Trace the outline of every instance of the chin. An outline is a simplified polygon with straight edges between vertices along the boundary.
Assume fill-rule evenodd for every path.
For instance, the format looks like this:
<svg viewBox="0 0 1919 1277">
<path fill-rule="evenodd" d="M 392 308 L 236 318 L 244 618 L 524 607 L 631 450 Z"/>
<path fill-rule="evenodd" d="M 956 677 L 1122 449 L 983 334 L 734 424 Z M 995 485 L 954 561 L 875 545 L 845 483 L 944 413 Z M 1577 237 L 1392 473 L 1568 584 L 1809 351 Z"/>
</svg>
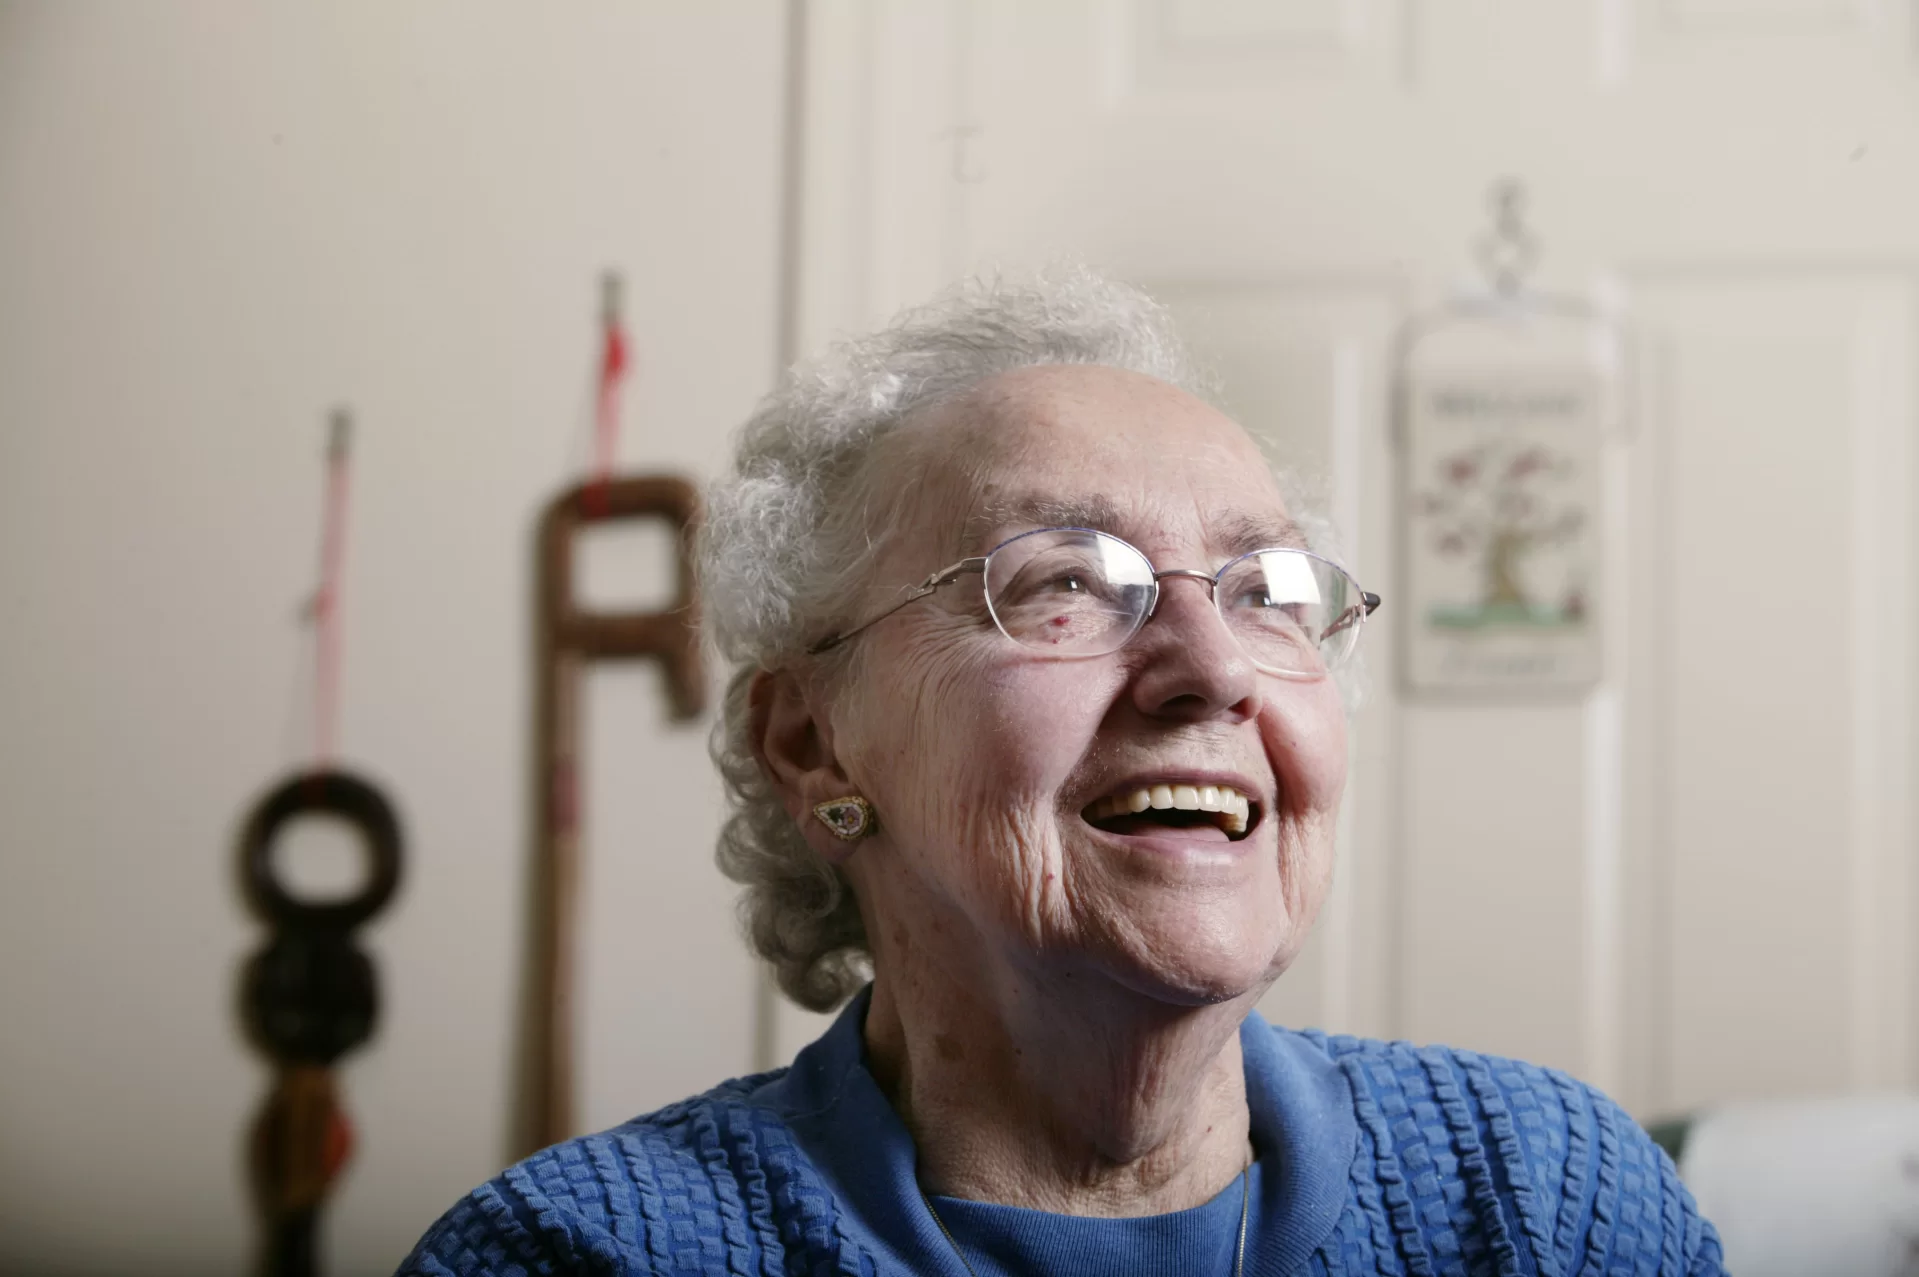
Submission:
<svg viewBox="0 0 1919 1277">
<path fill-rule="evenodd" d="M 1182 928 L 1172 933 L 1144 931 L 1131 937 L 1121 953 L 1110 953 L 1104 965 L 1116 982 L 1137 993 L 1177 1007 L 1203 1007 L 1238 1001 L 1255 1002 L 1288 967 L 1301 946 L 1290 936 L 1274 937 L 1231 927 Z"/>
</svg>

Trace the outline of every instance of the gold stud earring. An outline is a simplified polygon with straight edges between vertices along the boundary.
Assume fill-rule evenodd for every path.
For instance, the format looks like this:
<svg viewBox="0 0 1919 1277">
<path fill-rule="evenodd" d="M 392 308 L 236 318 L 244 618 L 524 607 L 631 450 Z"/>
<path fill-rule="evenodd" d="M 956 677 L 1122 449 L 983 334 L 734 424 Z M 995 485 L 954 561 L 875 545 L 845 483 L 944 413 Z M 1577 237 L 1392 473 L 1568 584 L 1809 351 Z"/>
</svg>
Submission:
<svg viewBox="0 0 1919 1277">
<path fill-rule="evenodd" d="M 813 809 L 814 815 L 842 841 L 854 842 L 877 833 L 877 819 L 875 810 L 869 801 L 856 794 L 816 804 Z"/>
</svg>

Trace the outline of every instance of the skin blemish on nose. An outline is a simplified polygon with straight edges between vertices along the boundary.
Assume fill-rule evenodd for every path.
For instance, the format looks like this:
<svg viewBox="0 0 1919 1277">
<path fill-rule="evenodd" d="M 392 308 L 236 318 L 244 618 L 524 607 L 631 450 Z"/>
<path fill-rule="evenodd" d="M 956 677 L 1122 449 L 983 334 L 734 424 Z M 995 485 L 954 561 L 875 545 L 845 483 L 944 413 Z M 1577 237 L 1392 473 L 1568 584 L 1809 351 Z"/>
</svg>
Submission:
<svg viewBox="0 0 1919 1277">
<path fill-rule="evenodd" d="M 964 1050 L 961 1042 L 952 1035 L 943 1033 L 935 1036 L 934 1044 L 941 1058 L 948 1062 L 958 1062 L 964 1058 Z"/>
</svg>

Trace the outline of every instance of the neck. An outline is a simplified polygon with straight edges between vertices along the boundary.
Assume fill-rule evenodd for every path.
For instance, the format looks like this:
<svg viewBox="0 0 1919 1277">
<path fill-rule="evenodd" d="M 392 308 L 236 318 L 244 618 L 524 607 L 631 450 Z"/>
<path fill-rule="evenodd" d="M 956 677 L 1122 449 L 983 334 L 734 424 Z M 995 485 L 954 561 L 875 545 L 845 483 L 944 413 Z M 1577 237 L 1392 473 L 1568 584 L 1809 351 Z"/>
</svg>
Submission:
<svg viewBox="0 0 1919 1277">
<path fill-rule="evenodd" d="M 961 982 L 942 970 L 892 971 L 880 963 L 864 1034 L 874 1074 L 917 1141 L 920 1185 L 929 1193 L 1072 1214 L 1115 1217 L 1156 1214 L 1185 1209 L 1210 1200 L 1241 1172 L 1250 1157 L 1247 1108 L 1238 1030 L 1252 997 L 1201 1007 L 1170 1006 L 1084 973 Z"/>
</svg>

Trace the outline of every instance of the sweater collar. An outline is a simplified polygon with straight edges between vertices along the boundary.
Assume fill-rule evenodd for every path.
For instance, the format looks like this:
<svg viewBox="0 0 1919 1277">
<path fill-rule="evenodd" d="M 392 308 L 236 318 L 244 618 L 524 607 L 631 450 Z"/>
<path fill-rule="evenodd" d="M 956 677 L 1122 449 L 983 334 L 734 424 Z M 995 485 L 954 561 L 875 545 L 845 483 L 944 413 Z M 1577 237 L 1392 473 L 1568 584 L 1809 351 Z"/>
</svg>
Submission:
<svg viewBox="0 0 1919 1277">
<path fill-rule="evenodd" d="M 863 1031 L 871 986 L 853 999 L 823 1036 L 800 1052 L 788 1072 L 761 1097 L 782 1113 L 795 1139 L 853 1221 L 842 1222 L 843 1246 L 851 1233 L 864 1233 L 884 1272 L 892 1264 L 912 1273 L 966 1275 L 925 1205 L 916 1180 L 917 1151 L 911 1137 L 866 1066 Z M 1241 1025 L 1252 1143 L 1261 1165 L 1258 1233 L 1248 1238 L 1248 1272 L 1267 1277 L 1292 1272 L 1329 1236 L 1349 1195 L 1358 1132 L 1351 1090 L 1342 1071 L 1315 1042 L 1301 1034 L 1272 1027 L 1255 1011 Z"/>
</svg>

